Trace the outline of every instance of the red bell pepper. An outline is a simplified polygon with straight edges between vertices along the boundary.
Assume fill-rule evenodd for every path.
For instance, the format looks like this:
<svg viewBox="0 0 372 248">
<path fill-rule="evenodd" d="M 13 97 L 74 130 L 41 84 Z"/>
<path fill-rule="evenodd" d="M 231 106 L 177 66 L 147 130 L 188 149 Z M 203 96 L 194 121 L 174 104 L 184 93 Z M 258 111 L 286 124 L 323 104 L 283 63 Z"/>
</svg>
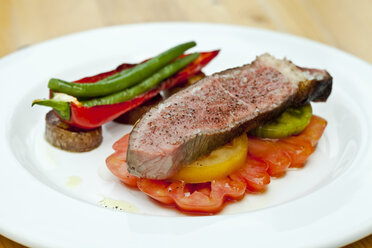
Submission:
<svg viewBox="0 0 372 248">
<path fill-rule="evenodd" d="M 70 102 L 70 119 L 68 120 L 62 118 L 60 119 L 69 125 L 83 129 L 93 129 L 101 126 L 105 123 L 113 120 L 128 111 L 138 106 L 157 95 L 163 90 L 169 89 L 185 82 L 191 77 L 199 73 L 202 69 L 205 66 L 219 53 L 219 50 L 214 51 L 200 53 L 200 55 L 196 60 L 180 71 L 160 84 L 160 86 L 150 91 L 140 95 L 128 101 L 116 104 L 104 105 L 89 107 L 82 106 L 74 102 Z M 87 77 L 76 81 L 78 83 L 90 83 L 95 82 L 121 71 L 135 66 L 135 64 L 123 64 L 116 68 L 115 70 L 99 74 L 91 77 Z"/>
</svg>

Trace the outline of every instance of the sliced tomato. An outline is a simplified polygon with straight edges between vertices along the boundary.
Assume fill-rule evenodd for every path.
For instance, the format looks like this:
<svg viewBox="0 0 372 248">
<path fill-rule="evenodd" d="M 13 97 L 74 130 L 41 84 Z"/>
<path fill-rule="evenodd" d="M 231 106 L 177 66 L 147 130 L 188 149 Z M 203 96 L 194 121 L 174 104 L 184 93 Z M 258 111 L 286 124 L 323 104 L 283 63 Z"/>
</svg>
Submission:
<svg viewBox="0 0 372 248">
<path fill-rule="evenodd" d="M 264 139 L 252 137 L 249 137 L 248 148 L 249 157 L 250 156 L 258 160 L 265 162 L 268 166 L 268 172 L 270 176 L 277 177 L 283 176 L 289 167 L 291 163 L 291 159 L 289 155 L 286 151 L 282 149 L 279 143 L 277 141 L 279 140 L 269 139 Z"/>
<path fill-rule="evenodd" d="M 300 168 L 304 166 L 307 159 L 314 151 L 318 141 L 321 137 L 327 125 L 327 121 L 317 116 L 312 116 L 311 120 L 309 124 L 303 131 L 300 135 L 292 136 L 281 140 L 282 145 L 283 149 L 286 149 L 292 160 L 290 167 Z"/>
<path fill-rule="evenodd" d="M 136 176 L 129 174 L 128 169 L 127 171 L 126 157 L 128 145 L 129 138 L 129 134 L 128 134 L 119 139 L 115 144 L 114 142 L 113 149 L 116 151 L 106 159 L 106 164 L 109 170 L 124 183 L 130 186 L 135 187 L 137 186 L 137 182 L 138 178 Z"/>
<path fill-rule="evenodd" d="M 148 179 L 140 178 L 137 183 L 138 188 L 143 192 L 150 196 L 152 198 L 161 202 L 165 204 L 170 204 L 174 203 L 174 201 L 170 195 L 169 189 L 170 183 L 160 180 L 152 180 Z"/>
<path fill-rule="evenodd" d="M 180 209 L 188 211 L 213 213 L 221 210 L 226 199 L 240 199 L 244 196 L 246 187 L 246 183 L 239 181 L 234 181 L 226 177 L 226 178 L 217 180 L 213 180 L 212 182 L 198 185 L 198 189 L 195 189 L 195 185 L 186 183 L 182 181 L 177 181 L 172 183 L 169 187 L 169 192 L 171 196 L 174 200 L 176 204 Z"/>
<path fill-rule="evenodd" d="M 278 177 L 284 175 L 288 167 L 303 167 L 308 157 L 315 151 L 315 147 L 323 132 L 327 124 L 325 120 L 316 116 L 312 116 L 309 125 L 298 135 L 294 135 L 290 137 L 282 139 L 263 139 L 251 137 L 248 143 L 248 147 L 249 155 L 268 164 L 268 172 L 271 176 Z"/>
<path fill-rule="evenodd" d="M 230 178 L 236 181 L 241 181 L 245 182 L 247 186 L 247 190 L 253 192 L 261 192 L 265 190 L 267 185 L 270 183 L 270 176 L 268 172 L 268 165 L 262 161 L 257 160 L 249 156 L 244 166 L 240 169 L 230 175 Z"/>
<path fill-rule="evenodd" d="M 114 143 L 112 147 L 115 151 L 124 153 L 126 155 L 127 150 L 128 148 L 129 138 L 130 134 L 129 133 L 125 135 L 124 136 Z"/>
<path fill-rule="evenodd" d="M 157 180 L 139 179 L 137 184 L 138 188 L 152 198 L 169 205 L 170 204 L 175 203 L 177 207 L 185 211 L 214 213 L 221 210 L 226 199 L 241 199 L 244 195 L 246 187 L 245 183 L 241 181 L 235 181 L 228 178 L 217 180 L 215 180 L 209 183 L 190 184 L 183 181 L 168 182 Z"/>
<path fill-rule="evenodd" d="M 311 146 L 316 146 L 324 131 L 327 125 L 327 121 L 324 119 L 318 116 L 313 115 L 309 124 L 301 134 L 294 136 L 289 137 L 285 139 L 282 139 L 286 142 L 291 143 L 295 143 L 301 140 L 301 141 L 305 142 L 309 142 Z"/>
</svg>

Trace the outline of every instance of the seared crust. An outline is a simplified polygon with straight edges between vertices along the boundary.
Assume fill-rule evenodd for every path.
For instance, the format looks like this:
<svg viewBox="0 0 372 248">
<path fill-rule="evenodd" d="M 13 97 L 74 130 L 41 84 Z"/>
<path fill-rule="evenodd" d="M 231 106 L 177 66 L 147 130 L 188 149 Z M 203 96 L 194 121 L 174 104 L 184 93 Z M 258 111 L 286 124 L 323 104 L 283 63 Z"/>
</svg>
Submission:
<svg viewBox="0 0 372 248">
<path fill-rule="evenodd" d="M 85 152 L 90 151 L 100 145 L 102 141 L 102 128 L 100 127 L 96 129 L 87 131 L 71 127 L 67 124 L 61 121 L 55 112 L 56 111 L 52 110 L 47 113 L 46 118 L 46 122 L 45 137 L 48 142 L 52 145 L 63 150 L 74 152 Z"/>
</svg>

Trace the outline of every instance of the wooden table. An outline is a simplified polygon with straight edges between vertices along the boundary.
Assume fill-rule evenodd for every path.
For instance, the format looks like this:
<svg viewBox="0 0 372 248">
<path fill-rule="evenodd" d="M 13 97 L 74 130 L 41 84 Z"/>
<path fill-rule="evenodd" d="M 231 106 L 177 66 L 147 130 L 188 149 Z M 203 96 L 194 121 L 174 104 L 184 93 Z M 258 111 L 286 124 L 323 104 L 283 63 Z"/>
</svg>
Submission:
<svg viewBox="0 0 372 248">
<path fill-rule="evenodd" d="M 305 37 L 331 45 L 353 54 L 367 61 L 372 62 L 372 1 L 368 0 L 296 0 L 202 0 L 82 0 L 78 1 L 74 0 L 0 0 L 0 57 L 10 53 L 28 45 L 70 33 L 104 26 L 142 22 L 167 21 L 188 21 L 211 22 L 235 24 L 281 31 Z M 372 247 L 372 235 L 346 247 L 353 248 Z M 0 248 L 24 247 L 0 235 Z"/>
</svg>

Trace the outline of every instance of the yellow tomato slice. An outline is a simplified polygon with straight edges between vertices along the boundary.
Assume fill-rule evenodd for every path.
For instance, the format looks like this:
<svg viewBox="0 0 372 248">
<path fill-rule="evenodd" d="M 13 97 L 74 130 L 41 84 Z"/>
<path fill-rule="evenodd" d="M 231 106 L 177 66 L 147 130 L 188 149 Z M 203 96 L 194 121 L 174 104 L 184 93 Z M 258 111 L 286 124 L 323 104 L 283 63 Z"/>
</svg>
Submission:
<svg viewBox="0 0 372 248">
<path fill-rule="evenodd" d="M 248 139 L 246 134 L 244 134 L 239 137 L 235 138 L 232 142 L 225 145 L 224 146 L 213 151 L 208 155 L 200 157 L 199 159 L 192 163 L 188 165 L 183 166 L 182 168 L 176 175 L 171 178 L 174 180 L 182 180 L 188 183 L 199 183 L 208 182 L 213 180 L 222 178 L 230 174 L 244 165 L 245 160 L 247 155 L 248 147 Z"/>
</svg>

